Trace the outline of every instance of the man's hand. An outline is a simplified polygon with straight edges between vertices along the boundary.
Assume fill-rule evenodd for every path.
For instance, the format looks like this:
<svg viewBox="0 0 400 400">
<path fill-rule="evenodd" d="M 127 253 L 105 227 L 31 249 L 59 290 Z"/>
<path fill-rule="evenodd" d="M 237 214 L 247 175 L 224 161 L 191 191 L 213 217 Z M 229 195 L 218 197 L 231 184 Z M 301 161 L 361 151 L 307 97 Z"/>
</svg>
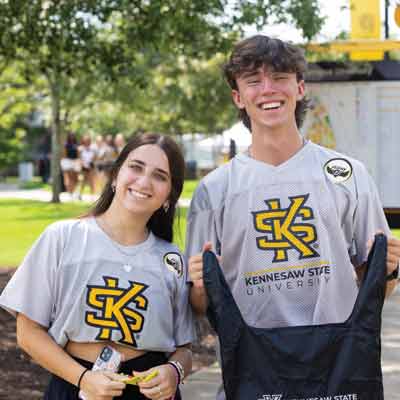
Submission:
<svg viewBox="0 0 400 400">
<path fill-rule="evenodd" d="M 193 284 L 190 291 L 190 302 L 196 314 L 201 315 L 205 314 L 208 304 L 208 300 L 206 292 L 204 285 L 203 276 L 203 261 L 202 254 L 203 252 L 212 250 L 212 242 L 206 242 L 203 246 L 202 253 L 193 256 L 189 258 L 189 264 L 188 268 L 190 280 L 191 280 Z M 218 261 L 221 263 L 221 257 L 217 256 Z"/>
<path fill-rule="evenodd" d="M 399 267 L 400 257 L 400 240 L 396 238 L 392 237 L 387 237 L 387 256 L 386 267 L 387 271 L 386 275 L 389 276 Z M 385 297 L 388 297 L 393 291 L 396 287 L 398 280 L 397 279 L 393 280 L 389 280 L 387 281 Z M 370 239 L 367 244 L 368 254 L 372 247 L 373 243 L 373 239 Z M 384 233 L 381 231 L 379 231 L 375 234 Z"/>
<path fill-rule="evenodd" d="M 387 275 L 391 275 L 399 266 L 400 258 L 400 240 L 392 237 L 393 238 L 388 238 L 387 243 Z"/>
<path fill-rule="evenodd" d="M 203 246 L 202 252 L 193 256 L 189 258 L 189 268 L 188 266 L 190 280 L 191 280 L 195 288 L 204 288 L 203 275 L 203 266 L 202 253 L 208 251 L 212 249 L 212 242 L 206 242 Z"/>
<path fill-rule="evenodd" d="M 386 263 L 387 271 L 387 276 L 391 275 L 394 271 L 398 268 L 400 260 L 400 240 L 396 238 L 392 237 L 387 237 L 387 259 Z M 368 255 L 372 247 L 374 240 L 370 239 L 367 244 L 367 250 Z M 375 234 L 384 233 L 381 231 L 379 231 Z"/>
</svg>

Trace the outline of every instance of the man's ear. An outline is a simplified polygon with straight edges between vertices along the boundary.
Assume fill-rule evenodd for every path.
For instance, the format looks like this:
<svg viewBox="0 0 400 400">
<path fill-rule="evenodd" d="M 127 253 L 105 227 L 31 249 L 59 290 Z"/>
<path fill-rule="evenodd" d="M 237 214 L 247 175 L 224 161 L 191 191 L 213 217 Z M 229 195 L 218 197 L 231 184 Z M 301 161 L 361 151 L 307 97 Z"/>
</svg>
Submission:
<svg viewBox="0 0 400 400">
<path fill-rule="evenodd" d="M 232 98 L 236 106 L 240 109 L 244 109 L 245 107 L 241 100 L 241 98 L 240 94 L 238 90 L 233 89 L 231 92 Z"/>
<path fill-rule="evenodd" d="M 302 80 L 298 82 L 298 88 L 297 101 L 299 101 L 303 99 L 305 95 L 305 84 L 304 80 Z"/>
</svg>

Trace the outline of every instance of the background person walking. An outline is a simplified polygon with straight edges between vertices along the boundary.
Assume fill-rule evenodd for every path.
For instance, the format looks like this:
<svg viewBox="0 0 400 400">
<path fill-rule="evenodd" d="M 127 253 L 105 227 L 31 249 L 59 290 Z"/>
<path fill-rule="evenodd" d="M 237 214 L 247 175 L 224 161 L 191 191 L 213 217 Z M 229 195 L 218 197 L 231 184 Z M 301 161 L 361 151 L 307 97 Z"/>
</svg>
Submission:
<svg viewBox="0 0 400 400">
<path fill-rule="evenodd" d="M 78 144 L 76 136 L 74 133 L 70 132 L 67 136 L 66 141 L 64 145 L 63 151 L 63 155 L 61 159 L 61 169 L 63 174 L 64 184 L 67 191 L 71 197 L 73 196 L 78 183 L 78 178 L 81 167 L 78 150 Z"/>
</svg>

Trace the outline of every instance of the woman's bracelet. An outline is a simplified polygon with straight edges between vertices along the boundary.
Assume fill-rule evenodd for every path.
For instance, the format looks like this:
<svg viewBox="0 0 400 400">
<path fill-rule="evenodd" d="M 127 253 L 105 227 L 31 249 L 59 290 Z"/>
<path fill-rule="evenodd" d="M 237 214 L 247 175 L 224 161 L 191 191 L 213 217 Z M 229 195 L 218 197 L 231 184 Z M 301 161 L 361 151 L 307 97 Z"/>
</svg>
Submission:
<svg viewBox="0 0 400 400">
<path fill-rule="evenodd" d="M 90 370 L 86 368 L 81 374 L 78 380 L 77 386 L 79 390 L 80 389 L 82 388 L 80 387 L 82 379 L 84 376 L 84 375 Z"/>
<path fill-rule="evenodd" d="M 179 373 L 175 365 L 172 364 L 168 362 L 167 364 L 171 366 L 173 369 L 176 380 L 176 386 L 177 388 L 180 383 L 180 378 Z"/>
<path fill-rule="evenodd" d="M 176 365 L 172 362 L 168 361 L 167 364 L 171 366 L 173 369 L 175 373 L 176 379 L 176 383 L 177 387 L 179 385 L 181 380 L 180 377 L 179 371 Z"/>
<path fill-rule="evenodd" d="M 184 369 L 182 365 L 179 361 L 171 360 L 167 362 L 169 363 L 172 367 L 173 366 L 177 373 L 178 379 L 178 384 L 183 383 L 184 377 L 185 379 Z"/>
</svg>

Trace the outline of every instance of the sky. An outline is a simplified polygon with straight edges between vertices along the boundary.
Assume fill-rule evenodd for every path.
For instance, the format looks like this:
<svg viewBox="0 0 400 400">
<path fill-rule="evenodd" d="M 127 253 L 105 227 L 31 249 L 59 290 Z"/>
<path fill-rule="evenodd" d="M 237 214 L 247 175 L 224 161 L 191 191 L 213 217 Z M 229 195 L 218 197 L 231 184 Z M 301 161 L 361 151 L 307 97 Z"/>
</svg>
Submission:
<svg viewBox="0 0 400 400">
<path fill-rule="evenodd" d="M 342 31 L 350 31 L 350 13 L 349 4 L 350 0 L 319 0 L 322 15 L 327 16 L 327 18 L 320 34 L 317 36 L 315 41 L 320 42 L 324 42 L 332 40 Z M 280 38 L 281 39 L 298 43 L 305 42 L 299 31 L 292 27 L 284 24 L 280 24 L 263 29 L 261 33 Z M 394 21 L 394 8 L 397 0 L 390 0 L 389 15 L 389 29 L 390 37 L 400 40 L 400 27 L 397 26 Z M 384 0 L 381 0 L 382 37 L 384 37 L 384 30 L 383 26 L 384 20 Z M 254 32 L 249 32 L 249 35 L 256 33 Z"/>
</svg>

